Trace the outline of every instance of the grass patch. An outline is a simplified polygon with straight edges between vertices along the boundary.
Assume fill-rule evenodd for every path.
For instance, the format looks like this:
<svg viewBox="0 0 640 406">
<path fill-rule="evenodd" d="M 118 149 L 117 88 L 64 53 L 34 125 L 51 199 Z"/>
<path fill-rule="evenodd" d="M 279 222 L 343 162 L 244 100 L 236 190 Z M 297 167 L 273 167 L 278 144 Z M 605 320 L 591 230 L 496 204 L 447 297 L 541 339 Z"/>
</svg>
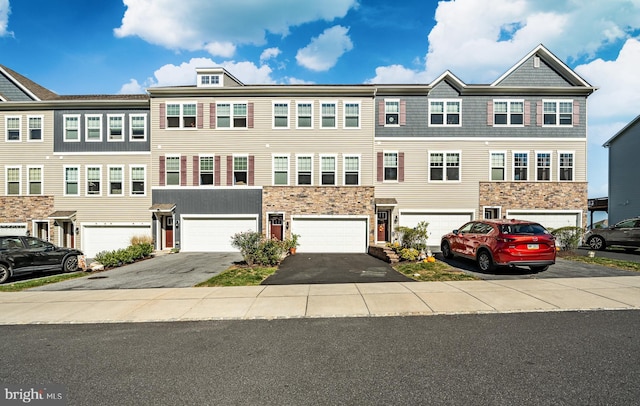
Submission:
<svg viewBox="0 0 640 406">
<path fill-rule="evenodd" d="M 624 270 L 635 271 L 640 272 L 640 263 L 636 262 L 614 259 L 602 257 L 595 257 L 591 258 L 568 253 L 560 255 L 561 258 L 578 262 L 593 264 Z"/>
<path fill-rule="evenodd" d="M 197 284 L 196 287 L 238 286 L 256 286 L 258 285 L 269 276 L 276 272 L 277 267 L 268 267 L 241 265 L 236 264 L 230 267 L 221 273 L 204 282 Z"/>
<path fill-rule="evenodd" d="M 455 270 L 445 263 L 436 260 L 436 262 L 402 262 L 395 265 L 394 269 L 408 277 L 418 281 L 452 281 L 475 280 L 479 280 L 479 278 L 461 271 Z"/>
<path fill-rule="evenodd" d="M 80 272 L 67 273 L 43 277 L 35 279 L 24 281 L 11 283 L 0 285 L 0 292 L 16 292 L 28 289 L 42 286 L 63 281 L 77 278 L 82 277 L 89 275 L 89 274 L 85 272 L 79 271 Z"/>
</svg>

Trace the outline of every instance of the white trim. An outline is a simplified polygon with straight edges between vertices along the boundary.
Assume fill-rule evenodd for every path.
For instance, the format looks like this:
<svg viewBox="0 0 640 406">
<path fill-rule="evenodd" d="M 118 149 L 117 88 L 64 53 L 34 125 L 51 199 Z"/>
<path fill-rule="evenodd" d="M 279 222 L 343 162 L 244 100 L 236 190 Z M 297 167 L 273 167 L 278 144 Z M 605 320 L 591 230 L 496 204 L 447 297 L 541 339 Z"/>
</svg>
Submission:
<svg viewBox="0 0 640 406">
<path fill-rule="evenodd" d="M 339 105 L 337 100 L 321 100 L 319 103 L 319 128 L 322 129 L 337 129 L 338 127 L 338 107 Z M 332 105 L 334 106 L 335 110 L 333 117 L 334 119 L 334 126 L 331 127 L 322 125 L 323 121 L 322 108 L 323 104 Z"/>
<path fill-rule="evenodd" d="M 63 114 L 63 142 L 80 142 L 82 137 L 82 124 L 80 119 L 82 115 L 78 114 Z M 77 139 L 67 139 L 67 118 L 75 118 L 77 123 Z"/>
<path fill-rule="evenodd" d="M 239 186 L 244 187 L 249 186 L 249 175 L 250 171 L 249 164 L 249 154 L 232 154 L 232 163 L 231 161 L 232 166 L 231 170 L 232 178 L 232 186 Z M 238 158 L 246 158 L 247 165 L 246 174 L 246 184 L 242 185 L 243 184 L 238 184 L 236 183 L 235 172 L 235 159 Z M 227 168 L 228 172 L 229 168 Z M 237 171 L 240 172 L 242 171 Z"/>
<path fill-rule="evenodd" d="M 172 101 L 174 100 L 165 102 L 165 129 L 170 131 L 181 130 L 195 131 L 198 127 L 198 102 L 194 101 Z M 184 105 L 195 105 L 195 115 L 193 116 L 195 119 L 193 127 L 184 127 Z M 171 116 L 168 115 L 168 105 L 180 105 L 178 116 L 171 115 Z M 169 117 L 179 117 L 179 125 L 176 127 L 169 127 L 168 122 Z M 144 114 L 143 112 L 138 114 Z"/>
<path fill-rule="evenodd" d="M 124 114 L 107 114 L 107 121 L 106 125 L 107 129 L 107 142 L 124 142 L 125 138 L 124 133 L 125 135 L 125 123 Z M 121 128 L 121 132 L 120 139 L 111 139 L 111 133 L 110 135 L 111 130 L 110 121 L 111 118 L 120 118 L 121 120 L 122 127 Z"/>
<path fill-rule="evenodd" d="M 215 186 L 215 177 L 216 173 L 215 160 L 215 154 L 212 154 L 208 153 L 206 154 L 198 154 L 198 186 Z M 213 178 L 211 184 L 202 184 L 202 179 L 201 174 L 202 176 L 201 162 L 202 158 L 211 158 L 212 160 L 212 169 L 211 173 Z M 205 172 L 208 173 L 210 172 Z"/>
<path fill-rule="evenodd" d="M 296 183 L 295 181 L 296 186 L 313 186 L 314 184 L 314 154 L 296 154 L 296 171 L 295 175 L 296 179 Z M 311 159 L 310 166 L 311 164 L 310 173 L 311 178 L 310 180 L 310 184 L 308 185 L 301 185 L 299 182 L 299 168 L 298 164 L 299 164 L 298 158 L 300 158 L 301 157 L 307 157 Z"/>
<path fill-rule="evenodd" d="M 292 104 L 290 100 L 272 100 L 272 109 L 271 113 L 272 121 L 272 130 L 285 130 L 290 128 L 291 112 L 291 104 Z M 276 126 L 276 120 L 275 109 L 276 105 L 287 105 L 287 126 Z"/>
<path fill-rule="evenodd" d="M 129 196 L 134 197 L 146 197 L 147 195 L 148 183 L 147 164 L 129 164 Z M 140 194 L 133 194 L 133 183 L 134 181 L 133 176 L 133 172 L 132 174 L 134 168 L 142 168 L 144 172 L 144 193 Z"/>
<path fill-rule="evenodd" d="M 520 128 L 525 127 L 526 107 L 525 99 L 492 99 L 493 107 L 493 115 L 492 119 L 493 123 L 493 127 L 502 128 L 508 127 L 509 128 Z M 507 124 L 496 124 L 495 117 L 496 113 L 495 106 L 496 102 L 507 103 L 507 111 L 503 114 L 506 114 L 507 118 Z M 522 103 L 523 110 L 522 111 L 522 124 L 511 124 L 511 103 Z"/>
<path fill-rule="evenodd" d="M 574 99 L 541 99 L 542 107 L 542 127 L 548 127 L 555 128 L 559 127 L 564 128 L 572 127 L 576 126 L 573 115 L 574 115 Z M 555 114 L 556 122 L 555 124 L 545 124 L 544 119 L 545 114 L 544 109 L 544 103 L 554 103 L 556 106 L 556 110 Z M 571 106 L 571 113 L 569 113 L 571 117 L 571 124 L 560 124 L 560 114 L 561 116 L 560 107 L 560 103 L 569 103 Z"/>
<path fill-rule="evenodd" d="M 383 99 L 384 113 L 383 111 L 384 117 L 384 127 L 400 127 L 400 120 L 401 110 L 400 112 L 401 99 L 397 98 L 385 98 L 386 99 Z M 396 103 L 396 101 L 398 105 L 398 109 L 397 116 L 398 114 L 398 119 L 397 123 L 393 124 L 388 124 L 387 121 L 387 114 L 396 114 L 394 113 L 387 113 L 386 109 L 387 105 L 387 102 Z"/>
<path fill-rule="evenodd" d="M 27 195 L 32 196 L 40 196 L 45 194 L 44 191 L 44 166 L 42 165 L 27 165 L 26 170 L 27 185 L 26 192 L 27 190 Z M 40 169 L 40 173 L 41 179 L 40 178 L 41 193 L 39 194 L 31 194 L 30 191 L 30 185 L 31 183 L 29 175 L 30 175 L 30 169 Z"/>
<path fill-rule="evenodd" d="M 299 220 L 310 219 L 364 219 L 369 220 L 371 216 L 367 215 L 325 215 L 321 214 L 309 215 L 296 215 L 292 214 L 291 216 L 292 220 L 301 219 Z"/>
<path fill-rule="evenodd" d="M 26 120 L 27 134 L 26 138 L 27 142 L 43 142 L 44 140 L 44 124 L 45 122 L 44 115 L 27 115 Z M 40 120 L 41 125 L 40 129 L 41 133 L 40 139 L 31 139 L 30 126 L 30 119 L 32 118 L 39 118 Z"/>
<path fill-rule="evenodd" d="M 216 99 L 215 104 L 216 108 L 214 120 L 215 122 L 215 130 L 227 131 L 234 130 L 247 130 L 249 127 L 249 101 L 233 101 Z M 246 108 L 246 113 L 245 117 L 246 121 L 246 125 L 241 127 L 234 127 L 234 105 L 240 105 L 244 104 Z M 218 121 L 219 113 L 218 115 L 219 109 L 217 108 L 221 105 L 229 105 L 230 112 L 229 113 L 229 127 L 221 127 Z"/>
<path fill-rule="evenodd" d="M 338 186 L 338 154 L 319 154 L 319 186 Z M 322 165 L 323 161 L 323 158 L 334 158 L 334 171 L 333 169 L 334 176 L 334 184 L 324 184 L 322 180 L 323 169 Z"/>
<path fill-rule="evenodd" d="M 63 182 L 63 196 L 76 197 L 81 196 L 81 187 L 82 183 L 80 165 L 63 165 L 63 174 L 62 178 Z M 67 169 L 77 169 L 78 178 L 77 181 L 77 192 L 79 193 L 73 194 L 67 194 L 67 182 L 66 173 Z"/>
<path fill-rule="evenodd" d="M 447 98 L 429 98 L 428 101 L 427 123 L 428 127 L 442 128 L 455 127 L 462 127 L 463 109 L 463 99 Z M 440 113 L 432 113 L 431 110 L 432 102 L 443 102 L 443 124 L 431 124 L 431 115 Z M 457 102 L 459 106 L 458 117 L 458 124 L 447 124 L 447 117 L 448 114 L 447 109 L 447 104 L 451 102 Z"/>
<path fill-rule="evenodd" d="M 576 168 L 576 151 L 574 150 L 556 150 L 558 166 L 557 177 L 558 182 L 565 182 L 569 183 L 571 182 L 575 182 Z M 572 179 L 570 180 L 561 180 L 560 177 L 561 170 L 560 163 L 560 155 L 562 154 L 571 154 L 572 156 Z"/>
<path fill-rule="evenodd" d="M 85 186 L 85 196 L 90 197 L 100 197 L 102 196 L 103 186 L 102 165 L 85 165 L 85 180 L 87 183 Z M 97 169 L 95 168 L 99 169 L 99 176 L 100 174 L 99 185 L 100 185 L 98 193 L 94 194 L 89 193 L 89 169 Z"/>
<path fill-rule="evenodd" d="M 84 117 L 85 118 L 84 122 L 85 126 L 84 130 L 84 141 L 88 143 L 93 142 L 102 142 L 103 138 L 103 114 L 85 114 Z M 89 139 L 89 119 L 93 118 L 99 118 L 99 139 Z"/>
<path fill-rule="evenodd" d="M 272 177 L 272 186 L 290 186 L 290 175 L 291 169 L 290 154 L 285 154 L 273 153 L 271 161 L 272 165 L 272 171 L 271 169 Z M 275 158 L 286 158 L 287 162 L 286 179 L 286 184 L 275 184 L 275 173 L 276 172 L 275 165 Z"/>
<path fill-rule="evenodd" d="M 505 211 L 505 215 L 508 219 L 510 215 L 511 216 L 524 213 L 541 214 L 567 214 L 576 215 L 578 220 L 578 227 L 582 227 L 583 214 L 583 210 L 572 210 L 536 209 L 510 209 Z"/>
<path fill-rule="evenodd" d="M 178 154 L 169 153 L 164 155 L 165 160 L 164 177 L 165 175 L 164 181 L 165 185 L 170 186 L 181 186 L 181 156 L 182 155 Z M 178 158 L 178 167 L 177 171 L 178 175 L 178 184 L 176 184 L 168 185 L 168 174 L 169 174 L 167 162 L 169 157 L 170 158 Z"/>
<path fill-rule="evenodd" d="M 531 182 L 531 173 L 530 175 L 531 168 L 530 151 L 518 150 L 511 150 L 511 165 L 512 175 L 511 180 L 515 182 Z M 526 168 L 526 172 L 527 178 L 523 180 L 515 180 L 515 154 L 526 154 L 527 163 Z"/>
<path fill-rule="evenodd" d="M 125 196 L 125 165 L 107 165 L 107 172 L 106 176 L 107 180 L 107 196 L 118 197 Z M 111 193 L 111 185 L 110 170 L 113 168 L 120 168 L 122 177 L 121 182 L 121 194 L 115 194 Z"/>
<path fill-rule="evenodd" d="M 407 208 L 405 209 L 398 209 L 399 215 L 412 213 L 421 214 L 427 214 L 431 213 L 438 214 L 445 214 L 449 213 L 454 214 L 472 214 L 472 220 L 475 220 L 476 209 L 443 209 L 421 208 Z"/>
<path fill-rule="evenodd" d="M 382 172 L 383 170 L 382 179 L 383 183 L 399 183 L 400 160 L 400 156 L 398 151 L 396 150 L 383 150 L 382 153 Z M 385 154 L 395 154 L 396 156 L 396 178 L 394 181 L 393 179 L 389 180 L 386 179 L 385 162 Z"/>
<path fill-rule="evenodd" d="M 0 72 L 8 78 L 12 83 L 18 87 L 23 91 L 29 96 L 35 100 L 33 101 L 40 101 L 42 100 L 33 93 L 19 81 L 11 75 L 4 69 L 0 66 Z M 0 99 L 5 100 L 5 99 L 0 96 Z"/>
<path fill-rule="evenodd" d="M 534 150 L 535 160 L 535 182 L 549 182 L 553 181 L 553 151 L 549 150 L 536 150 L 535 152 Z M 539 170 L 538 161 L 538 154 L 548 154 L 549 156 L 549 178 L 548 180 L 544 180 L 538 179 L 538 168 Z"/>
<path fill-rule="evenodd" d="M 498 217 L 496 218 L 500 219 L 502 215 L 502 206 L 482 206 L 482 208 L 481 219 L 485 220 L 484 214 L 486 209 L 497 209 L 498 211 Z"/>
<path fill-rule="evenodd" d="M 458 150 L 428 150 L 428 183 L 444 184 L 461 183 L 462 181 L 462 151 Z M 443 154 L 443 180 L 431 180 L 431 154 Z M 457 154 L 459 159 L 458 166 L 459 173 L 458 174 L 458 180 L 448 180 L 446 172 L 447 168 L 447 155 Z"/>
<path fill-rule="evenodd" d="M 295 100 L 294 102 L 296 115 L 295 119 L 296 123 L 296 129 L 305 130 L 314 130 L 315 114 L 315 102 L 312 100 Z M 299 127 L 299 119 L 300 117 L 298 107 L 303 104 L 305 105 L 310 104 L 311 106 L 311 127 Z"/>
<path fill-rule="evenodd" d="M 357 130 L 361 129 L 362 125 L 362 102 L 359 100 L 355 101 L 349 100 L 342 100 L 342 128 L 345 130 Z M 347 108 L 347 104 L 354 105 L 358 105 L 358 125 L 355 127 L 350 127 L 346 125 L 347 116 L 346 112 Z"/>
<path fill-rule="evenodd" d="M 361 185 L 362 175 L 362 159 L 361 154 L 342 154 L 342 171 L 343 175 L 342 180 L 342 185 L 349 187 L 353 186 L 353 187 Z M 352 157 L 358 158 L 358 167 L 357 171 L 358 175 L 358 180 L 357 184 L 353 185 L 346 185 L 346 177 L 347 173 L 346 166 L 346 158 L 354 158 Z"/>
<path fill-rule="evenodd" d="M 4 120 L 5 124 L 5 142 L 10 143 L 18 143 L 22 141 L 23 128 L 22 127 L 22 116 L 18 115 L 7 115 Z M 16 140 L 9 140 L 9 128 L 8 123 L 10 119 L 18 119 L 18 139 Z"/>
<path fill-rule="evenodd" d="M 235 218 L 242 219 L 255 219 L 256 223 L 256 227 L 258 225 L 259 215 L 257 214 L 180 214 L 180 220 L 189 219 L 231 219 Z"/>
<path fill-rule="evenodd" d="M 21 196 L 23 195 L 22 190 L 23 185 L 22 184 L 22 166 L 20 165 L 5 165 L 4 175 L 5 181 L 5 196 Z M 19 187 L 18 194 L 9 194 L 9 187 L 8 170 L 10 169 L 18 169 L 18 185 Z"/>
<path fill-rule="evenodd" d="M 507 167 L 508 169 L 507 162 L 508 156 L 506 150 L 490 150 L 488 151 L 489 155 L 488 163 L 489 167 L 489 173 L 488 180 L 491 182 L 499 182 L 504 181 L 508 178 L 507 173 Z M 503 179 L 499 180 L 493 180 L 492 177 L 492 171 L 493 167 L 492 162 L 492 155 L 494 154 L 502 154 L 504 157 L 504 163 L 503 168 L 504 170 Z"/>
</svg>

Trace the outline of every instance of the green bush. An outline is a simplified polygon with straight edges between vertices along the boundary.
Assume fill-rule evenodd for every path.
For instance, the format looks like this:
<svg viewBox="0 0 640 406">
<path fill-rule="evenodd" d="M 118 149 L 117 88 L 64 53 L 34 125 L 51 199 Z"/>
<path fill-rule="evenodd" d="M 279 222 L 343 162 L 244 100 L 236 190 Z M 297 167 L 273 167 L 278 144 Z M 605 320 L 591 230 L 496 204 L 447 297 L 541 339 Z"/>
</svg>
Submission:
<svg viewBox="0 0 640 406">
<path fill-rule="evenodd" d="M 231 245 L 239 250 L 246 263 L 251 266 L 255 265 L 270 266 L 276 265 L 282 260 L 288 249 L 297 245 L 297 236 L 288 240 L 281 241 L 265 238 L 261 233 L 257 232 L 248 231 L 235 234 L 232 238 Z"/>
<path fill-rule="evenodd" d="M 402 226 L 395 228 L 401 235 L 400 240 L 400 244 L 402 248 L 411 248 L 420 251 L 425 250 L 427 246 L 428 233 L 427 230 L 429 222 L 422 221 L 417 224 L 416 227 L 411 228 Z"/>
<path fill-rule="evenodd" d="M 579 245 L 583 235 L 583 230 L 578 227 L 569 226 L 556 229 L 550 231 L 552 235 L 554 235 L 556 239 L 556 245 L 560 247 L 563 250 L 571 250 L 576 249 Z"/>
<path fill-rule="evenodd" d="M 420 251 L 414 248 L 402 248 L 399 253 L 401 259 L 407 261 L 416 261 L 420 255 Z"/>
<path fill-rule="evenodd" d="M 150 256 L 153 251 L 153 244 L 145 242 L 132 245 L 126 248 L 116 250 L 99 252 L 94 259 L 105 267 L 117 267 L 126 264 L 132 263 L 136 260 Z"/>
</svg>

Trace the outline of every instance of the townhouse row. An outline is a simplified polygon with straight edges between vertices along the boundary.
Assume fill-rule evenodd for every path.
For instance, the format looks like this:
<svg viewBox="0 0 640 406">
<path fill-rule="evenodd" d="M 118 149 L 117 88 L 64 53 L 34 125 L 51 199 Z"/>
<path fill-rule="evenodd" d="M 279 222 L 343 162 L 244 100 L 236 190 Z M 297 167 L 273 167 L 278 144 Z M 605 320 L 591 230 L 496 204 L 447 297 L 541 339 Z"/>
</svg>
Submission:
<svg viewBox="0 0 640 406">
<path fill-rule="evenodd" d="M 468 85 L 448 71 L 429 84 L 403 85 L 246 85 L 221 68 L 197 68 L 195 85 L 149 88 L 146 95 L 60 96 L 0 64 L 0 132 L 5 138 L 0 153 L 2 160 L 0 234 L 30 233 L 64 246 L 77 246 L 91 258 L 99 251 L 127 246 L 132 235 L 152 235 L 157 250 L 176 248 L 186 251 L 229 251 L 232 234 L 253 229 L 278 240 L 298 233 L 301 252 L 366 252 L 370 246 L 398 239 L 397 227 L 429 222 L 429 245 L 439 245 L 440 236 L 470 219 L 505 217 L 529 218 L 552 228 L 584 225 L 587 211 L 587 98 L 595 89 L 540 44 L 492 84 Z"/>
</svg>

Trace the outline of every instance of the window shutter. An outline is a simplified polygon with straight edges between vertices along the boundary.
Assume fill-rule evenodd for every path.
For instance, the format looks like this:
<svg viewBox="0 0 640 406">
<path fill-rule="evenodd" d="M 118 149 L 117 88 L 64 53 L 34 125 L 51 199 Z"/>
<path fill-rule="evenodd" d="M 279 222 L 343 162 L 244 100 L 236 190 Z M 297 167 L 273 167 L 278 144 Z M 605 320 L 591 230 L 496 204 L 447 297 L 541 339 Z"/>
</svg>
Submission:
<svg viewBox="0 0 640 406">
<path fill-rule="evenodd" d="M 186 186 L 187 182 L 187 157 L 185 156 L 181 156 L 180 161 L 180 186 Z"/>
<path fill-rule="evenodd" d="M 227 155 L 227 185 L 232 187 L 233 183 L 233 158 L 230 154 L 228 157 Z"/>
<path fill-rule="evenodd" d="M 211 129 L 215 129 L 216 127 L 216 105 L 215 103 L 211 103 L 210 106 L 210 127 Z"/>
<path fill-rule="evenodd" d="M 248 182 L 249 186 L 253 186 L 254 184 L 254 156 L 250 154 L 248 161 Z"/>
<path fill-rule="evenodd" d="M 159 106 L 159 128 L 161 129 L 165 129 L 166 121 L 166 108 L 165 103 L 160 103 Z"/>
<path fill-rule="evenodd" d="M 524 104 L 524 125 L 526 126 L 530 126 L 531 122 L 531 104 L 529 101 L 525 101 Z"/>
<path fill-rule="evenodd" d="M 200 182 L 199 175 L 199 157 L 195 155 L 192 157 L 193 167 L 193 185 L 195 186 L 199 186 Z"/>
<path fill-rule="evenodd" d="M 385 124 L 385 104 L 384 100 L 380 100 L 379 103 L 379 124 L 380 126 L 384 126 Z"/>
<path fill-rule="evenodd" d="M 378 152 L 377 155 L 377 181 L 379 182 L 383 182 L 384 178 L 383 154 L 383 152 Z"/>
<path fill-rule="evenodd" d="M 248 128 L 254 128 L 254 103 L 250 102 L 247 106 L 247 116 L 248 114 L 247 120 L 247 124 Z"/>
<path fill-rule="evenodd" d="M 401 126 L 405 126 L 406 124 L 406 102 L 405 100 L 401 100 L 400 103 L 400 108 L 399 125 Z"/>
<path fill-rule="evenodd" d="M 221 180 L 220 173 L 221 163 L 220 156 L 215 155 L 217 156 L 214 157 L 214 162 L 215 166 L 214 171 L 214 185 L 216 186 L 220 186 L 221 184 Z"/>
<path fill-rule="evenodd" d="M 493 126 L 494 122 L 493 107 L 493 101 L 488 101 L 487 104 L 487 126 Z"/>
<path fill-rule="evenodd" d="M 159 159 L 159 185 L 161 186 L 165 186 L 165 156 L 160 156 Z"/>
<path fill-rule="evenodd" d="M 543 122 L 543 105 L 541 101 L 539 101 L 537 102 L 536 113 L 536 125 L 538 126 L 542 126 Z"/>
<path fill-rule="evenodd" d="M 404 182 L 404 152 L 400 152 L 398 155 L 398 182 Z"/>
<path fill-rule="evenodd" d="M 573 106 L 573 126 L 575 126 L 579 125 L 580 121 L 579 119 L 580 117 L 580 105 L 579 101 L 575 100 L 574 99 Z"/>
<path fill-rule="evenodd" d="M 204 107 L 203 103 L 198 103 L 197 106 L 197 128 L 202 129 L 203 127 L 203 119 L 204 113 L 203 111 Z"/>
</svg>

